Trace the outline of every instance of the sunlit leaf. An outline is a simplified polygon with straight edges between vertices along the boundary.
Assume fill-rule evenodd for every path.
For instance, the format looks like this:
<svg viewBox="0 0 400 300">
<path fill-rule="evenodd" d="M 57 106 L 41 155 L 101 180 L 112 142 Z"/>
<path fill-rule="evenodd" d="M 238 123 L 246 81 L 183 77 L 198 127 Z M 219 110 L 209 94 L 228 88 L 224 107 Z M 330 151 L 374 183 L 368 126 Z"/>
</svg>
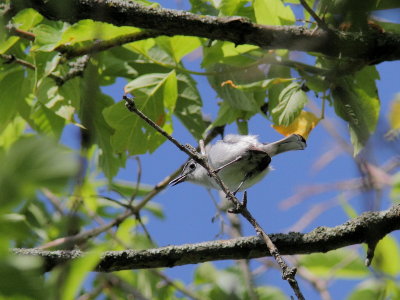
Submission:
<svg viewBox="0 0 400 300">
<path fill-rule="evenodd" d="M 275 287 L 271 286 L 258 286 L 256 289 L 257 294 L 258 294 L 260 299 L 267 300 L 287 300 L 288 298 L 284 293 L 283 291 Z"/>
<path fill-rule="evenodd" d="M 251 45 L 235 45 L 234 43 L 217 41 L 210 47 L 203 47 L 203 54 L 202 67 L 209 67 L 215 64 L 225 64 L 242 68 L 247 65 L 254 63 L 257 59 L 246 54 L 249 52 L 259 49 L 259 47 Z"/>
<path fill-rule="evenodd" d="M 357 300 L 361 299 L 366 300 L 374 300 L 379 299 L 384 295 L 385 287 L 384 283 L 375 279 L 368 279 L 359 284 L 351 294 L 345 299 L 350 300 Z"/>
<path fill-rule="evenodd" d="M 159 45 L 171 55 L 177 63 L 180 62 L 183 57 L 198 48 L 201 44 L 199 37 L 178 36 L 168 37 L 163 36 L 156 39 L 156 43 Z"/>
<path fill-rule="evenodd" d="M 389 123 L 392 130 L 396 130 L 400 129 L 400 94 L 397 94 L 394 100 L 392 101 L 391 106 L 389 112 Z"/>
<path fill-rule="evenodd" d="M 369 271 L 357 252 L 344 249 L 340 249 L 324 253 L 318 253 L 302 256 L 299 264 L 305 267 L 314 274 L 318 276 L 327 277 L 336 276 L 342 278 L 364 278 L 369 275 Z"/>
<path fill-rule="evenodd" d="M 349 218 L 354 218 L 358 216 L 357 212 L 351 205 L 344 197 L 343 192 L 339 197 L 340 204 L 342 208 L 346 214 Z"/>
<path fill-rule="evenodd" d="M 25 121 L 20 117 L 16 117 L 14 120 L 10 121 L 6 128 L 4 130 L 0 135 L 0 147 L 6 149 L 7 149 L 16 141 L 20 138 L 24 131 L 26 127 L 27 126 Z"/>
<path fill-rule="evenodd" d="M 283 1 L 279 0 L 255 0 L 253 3 L 257 23 L 265 25 L 290 25 L 294 24 L 295 20 L 295 16 L 292 10 L 289 5 L 284 5 Z"/>
<path fill-rule="evenodd" d="M 374 253 L 374 257 L 372 261 L 372 266 L 376 269 L 387 274 L 392 276 L 396 276 L 400 274 L 400 257 L 399 253 L 400 249 L 395 239 L 387 234 L 383 239 L 379 241 Z"/>
<path fill-rule="evenodd" d="M 136 33 L 140 31 L 140 29 L 128 26 L 122 26 L 118 27 L 107 23 L 100 22 L 96 22 L 92 20 L 81 20 L 73 25 L 63 32 L 62 37 L 56 46 L 65 45 L 69 45 L 80 42 L 87 41 L 92 41 L 97 39 L 106 40 L 120 36 L 130 34 Z"/>
</svg>

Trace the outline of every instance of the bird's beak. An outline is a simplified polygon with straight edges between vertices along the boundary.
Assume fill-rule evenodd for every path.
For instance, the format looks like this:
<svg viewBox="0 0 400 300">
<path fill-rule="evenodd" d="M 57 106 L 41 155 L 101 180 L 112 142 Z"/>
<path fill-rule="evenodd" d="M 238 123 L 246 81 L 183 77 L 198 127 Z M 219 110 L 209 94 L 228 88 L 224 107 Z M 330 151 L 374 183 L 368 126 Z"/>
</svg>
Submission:
<svg viewBox="0 0 400 300">
<path fill-rule="evenodd" d="M 169 185 L 174 186 L 180 183 L 185 181 L 186 179 L 187 174 L 182 174 L 180 175 L 176 178 L 169 182 Z"/>
</svg>

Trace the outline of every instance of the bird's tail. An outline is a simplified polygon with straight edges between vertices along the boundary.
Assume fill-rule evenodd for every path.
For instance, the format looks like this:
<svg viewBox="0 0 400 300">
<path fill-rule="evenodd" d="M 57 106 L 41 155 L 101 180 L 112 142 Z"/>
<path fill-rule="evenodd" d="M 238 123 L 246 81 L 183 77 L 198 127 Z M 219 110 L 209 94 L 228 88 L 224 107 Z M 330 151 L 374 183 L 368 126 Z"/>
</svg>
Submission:
<svg viewBox="0 0 400 300">
<path fill-rule="evenodd" d="M 264 145 L 262 150 L 269 154 L 270 158 L 271 157 L 280 153 L 293 150 L 301 150 L 305 149 L 307 145 L 305 140 L 301 135 L 297 134 L 293 134 L 289 136 L 275 142 L 267 144 Z"/>
</svg>

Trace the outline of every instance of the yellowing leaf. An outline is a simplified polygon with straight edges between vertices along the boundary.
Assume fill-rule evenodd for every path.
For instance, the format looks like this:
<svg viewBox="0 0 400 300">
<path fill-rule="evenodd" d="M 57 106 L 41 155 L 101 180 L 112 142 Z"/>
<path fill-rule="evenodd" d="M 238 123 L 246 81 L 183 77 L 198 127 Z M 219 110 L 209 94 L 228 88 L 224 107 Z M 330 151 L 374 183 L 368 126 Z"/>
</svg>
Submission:
<svg viewBox="0 0 400 300">
<path fill-rule="evenodd" d="M 392 103 L 389 115 L 389 122 L 392 130 L 395 130 L 400 129 L 400 94 L 397 94 L 396 97 Z"/>
<path fill-rule="evenodd" d="M 300 114 L 292 123 L 287 126 L 283 126 L 273 125 L 272 126 L 276 131 L 286 136 L 290 135 L 291 134 L 299 134 L 305 138 L 306 140 L 313 128 L 317 125 L 320 120 L 320 118 L 319 118 L 312 113 L 303 110 Z"/>
</svg>

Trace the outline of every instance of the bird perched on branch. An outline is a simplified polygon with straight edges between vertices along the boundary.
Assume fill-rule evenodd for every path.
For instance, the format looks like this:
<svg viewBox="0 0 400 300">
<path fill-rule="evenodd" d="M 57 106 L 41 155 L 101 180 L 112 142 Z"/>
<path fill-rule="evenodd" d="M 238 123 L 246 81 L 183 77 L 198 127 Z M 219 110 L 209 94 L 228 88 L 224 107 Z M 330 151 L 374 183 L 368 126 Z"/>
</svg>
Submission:
<svg viewBox="0 0 400 300">
<path fill-rule="evenodd" d="M 306 146 L 306 141 L 301 135 L 294 134 L 272 143 L 260 143 L 255 135 L 228 135 L 214 144 L 206 147 L 205 151 L 210 167 L 217 172 L 219 176 L 229 189 L 235 193 L 242 190 L 245 190 L 258 182 L 267 174 L 270 169 L 269 165 L 273 156 L 287 151 L 296 150 L 303 150 Z M 206 169 L 191 159 L 185 165 L 180 175 L 169 183 L 175 185 L 182 182 L 187 181 L 210 188 L 221 189 L 217 183 L 208 173 Z"/>
</svg>

